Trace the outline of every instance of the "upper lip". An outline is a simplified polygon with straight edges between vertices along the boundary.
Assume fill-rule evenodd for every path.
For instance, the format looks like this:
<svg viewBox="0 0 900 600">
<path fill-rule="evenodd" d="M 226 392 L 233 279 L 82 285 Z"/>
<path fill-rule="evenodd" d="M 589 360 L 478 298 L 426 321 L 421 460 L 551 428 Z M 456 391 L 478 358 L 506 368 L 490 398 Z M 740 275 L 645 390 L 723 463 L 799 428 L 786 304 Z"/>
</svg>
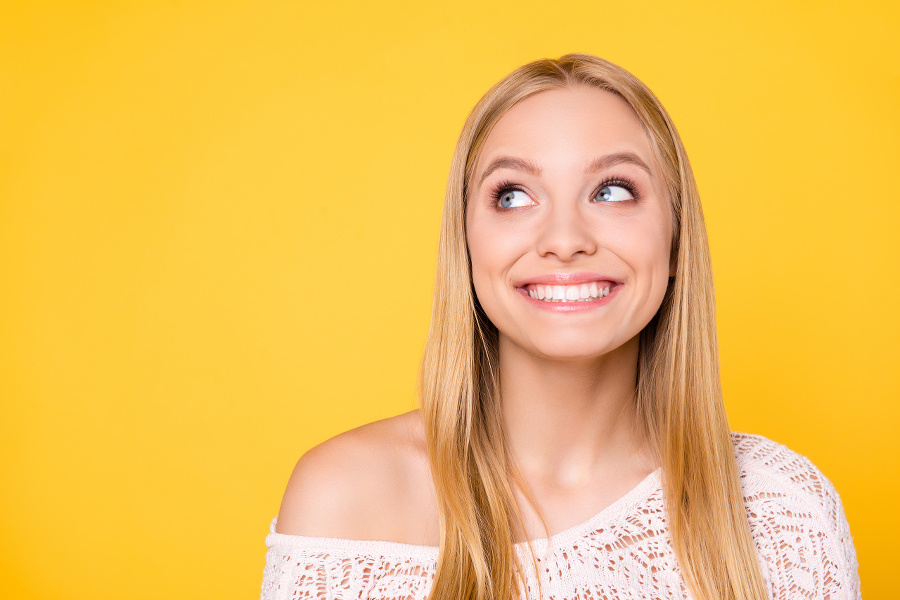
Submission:
<svg viewBox="0 0 900 600">
<path fill-rule="evenodd" d="M 576 273 L 553 273 L 544 275 L 525 278 L 514 283 L 515 287 L 524 287 L 531 284 L 556 285 L 574 285 L 599 281 L 610 281 L 617 285 L 622 282 L 611 276 L 596 273 L 584 272 L 578 272 Z"/>
</svg>

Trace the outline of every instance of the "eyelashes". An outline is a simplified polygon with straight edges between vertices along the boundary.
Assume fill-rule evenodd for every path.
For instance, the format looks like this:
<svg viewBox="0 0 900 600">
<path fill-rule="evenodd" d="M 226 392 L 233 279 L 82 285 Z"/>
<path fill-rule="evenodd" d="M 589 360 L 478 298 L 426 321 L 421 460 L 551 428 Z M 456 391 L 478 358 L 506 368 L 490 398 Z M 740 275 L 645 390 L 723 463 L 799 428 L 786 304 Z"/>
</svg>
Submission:
<svg viewBox="0 0 900 600">
<path fill-rule="evenodd" d="M 489 195 L 493 200 L 495 204 L 500 201 L 500 198 L 505 194 L 514 191 L 524 191 L 516 184 L 508 180 L 504 180 L 495 184 L 492 188 Z"/>
<path fill-rule="evenodd" d="M 625 189 L 631 196 L 630 200 L 638 200 L 640 197 L 638 186 L 635 181 L 627 177 L 619 176 L 615 176 L 604 179 L 595 189 L 591 196 L 592 202 L 604 188 L 613 187 L 619 187 Z M 526 193 L 522 186 L 509 180 L 502 180 L 495 184 L 491 189 L 489 193 L 493 206 L 498 209 L 503 210 L 515 207 L 509 206 L 501 206 L 501 199 L 510 194 L 515 192 Z"/>
<path fill-rule="evenodd" d="M 597 193 L 605 187 L 616 186 L 624 188 L 632 195 L 634 199 L 638 199 L 639 196 L 638 191 L 638 186 L 634 180 L 625 177 L 617 176 L 618 177 L 613 177 L 603 181 L 597 189 L 593 197 L 597 195 Z"/>
<path fill-rule="evenodd" d="M 493 187 L 490 193 L 492 200 L 492 205 L 499 209 L 515 208 L 512 204 L 514 195 L 517 193 L 527 197 L 526 192 L 517 185 L 507 180 L 498 183 Z"/>
</svg>

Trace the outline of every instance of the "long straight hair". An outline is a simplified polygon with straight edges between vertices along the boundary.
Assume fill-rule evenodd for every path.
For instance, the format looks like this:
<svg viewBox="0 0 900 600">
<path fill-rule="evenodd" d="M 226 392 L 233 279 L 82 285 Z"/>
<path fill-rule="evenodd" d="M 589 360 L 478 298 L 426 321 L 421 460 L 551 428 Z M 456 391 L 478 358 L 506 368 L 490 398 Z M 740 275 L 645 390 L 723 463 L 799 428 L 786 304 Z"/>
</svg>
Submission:
<svg viewBox="0 0 900 600">
<path fill-rule="evenodd" d="M 431 600 L 512 600 L 524 586 L 524 574 L 514 547 L 513 532 L 523 522 L 513 494 L 513 484 L 522 482 L 508 452 L 502 425 L 499 392 L 498 332 L 482 310 L 473 291 L 466 237 L 466 206 L 475 165 L 492 126 L 517 102 L 542 91 L 578 85 L 591 86 L 617 94 L 629 104 L 644 126 L 668 193 L 674 228 L 672 247 L 677 267 L 659 310 L 640 335 L 635 409 L 662 466 L 669 534 L 687 586 L 697 600 L 765 600 L 766 594 L 744 507 L 719 377 L 713 282 L 705 226 L 697 188 L 683 145 L 672 121 L 654 94 L 629 72 L 605 60 L 587 54 L 569 54 L 556 60 L 538 60 L 516 69 L 491 88 L 472 110 L 458 139 L 449 177 L 440 235 L 432 319 L 420 372 L 420 392 L 430 465 L 438 499 L 440 522 L 440 550 Z"/>
</svg>

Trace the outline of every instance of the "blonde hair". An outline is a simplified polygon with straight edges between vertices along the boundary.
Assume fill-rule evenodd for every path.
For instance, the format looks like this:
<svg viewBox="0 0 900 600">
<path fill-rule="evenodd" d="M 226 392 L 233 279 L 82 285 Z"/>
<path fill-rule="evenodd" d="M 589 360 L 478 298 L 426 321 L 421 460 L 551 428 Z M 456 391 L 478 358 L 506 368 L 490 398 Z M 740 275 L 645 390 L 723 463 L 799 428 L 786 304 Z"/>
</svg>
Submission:
<svg viewBox="0 0 900 600">
<path fill-rule="evenodd" d="M 420 391 L 430 464 L 440 508 L 440 553 L 431 595 L 432 600 L 508 600 L 516 597 L 524 576 L 513 546 L 513 530 L 522 523 L 511 485 L 521 481 L 506 449 L 498 391 L 498 333 L 479 306 L 472 287 L 465 228 L 466 203 L 475 165 L 487 135 L 506 111 L 520 100 L 542 91 L 576 85 L 593 86 L 619 95 L 633 108 L 648 135 L 671 202 L 674 230 L 672 250 L 676 258 L 676 272 L 657 314 L 641 333 L 635 408 L 662 466 L 667 519 L 672 542 L 688 588 L 697 600 L 766 599 L 766 592 L 745 512 L 719 378 L 712 271 L 703 216 L 695 181 L 683 145 L 669 116 L 653 93 L 629 72 L 605 60 L 586 54 L 568 54 L 556 60 L 542 59 L 516 69 L 489 90 L 470 113 L 458 140 L 449 177 L 440 236 L 432 320 L 421 368 Z"/>
</svg>

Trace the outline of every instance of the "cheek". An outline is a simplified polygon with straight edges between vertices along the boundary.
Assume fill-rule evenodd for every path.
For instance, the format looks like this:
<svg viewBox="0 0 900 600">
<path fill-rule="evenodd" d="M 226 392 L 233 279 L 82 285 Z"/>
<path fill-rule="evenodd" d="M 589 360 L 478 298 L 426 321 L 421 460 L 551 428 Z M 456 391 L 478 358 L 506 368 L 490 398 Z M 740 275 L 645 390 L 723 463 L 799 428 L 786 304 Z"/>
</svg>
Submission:
<svg viewBox="0 0 900 600">
<path fill-rule="evenodd" d="M 467 243 L 471 267 L 472 280 L 477 300 L 483 306 L 491 304 L 489 291 L 490 285 L 490 274 L 495 268 L 494 264 L 497 254 L 497 250 L 492 242 L 491 236 L 485 234 L 478 225 L 470 221 L 466 229 Z"/>
<path fill-rule="evenodd" d="M 606 241 L 613 250 L 630 265 L 640 279 L 652 281 L 655 288 L 657 281 L 668 283 L 672 236 L 672 230 L 668 215 L 659 214 L 649 218 L 644 217 L 621 223 L 619 227 L 611 228 Z"/>
<path fill-rule="evenodd" d="M 641 250 L 641 259 L 646 267 L 649 278 L 647 292 L 652 305 L 657 309 L 661 303 L 669 283 L 671 252 L 672 229 L 667 215 L 660 215 L 660 221 L 648 223 L 646 230 L 642 233 L 646 242 Z"/>
<path fill-rule="evenodd" d="M 493 304 L 492 299 L 496 291 L 505 288 L 508 284 L 508 274 L 510 269 L 521 256 L 530 248 L 528 235 L 519 227 L 515 227 L 508 223 L 484 222 L 488 220 L 475 218 L 470 220 L 467 226 L 467 241 L 471 265 L 473 283 L 478 300 L 486 310 Z"/>
</svg>

